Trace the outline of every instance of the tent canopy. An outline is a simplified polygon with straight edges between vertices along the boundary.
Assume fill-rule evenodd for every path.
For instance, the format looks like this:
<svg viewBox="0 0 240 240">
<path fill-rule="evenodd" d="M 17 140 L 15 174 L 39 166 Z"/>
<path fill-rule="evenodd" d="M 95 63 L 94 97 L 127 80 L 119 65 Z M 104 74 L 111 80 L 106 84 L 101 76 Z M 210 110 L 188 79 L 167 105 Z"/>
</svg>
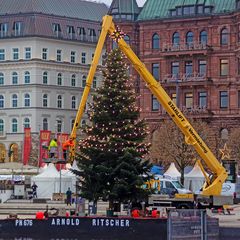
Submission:
<svg viewBox="0 0 240 240">
<path fill-rule="evenodd" d="M 48 198 L 52 199 L 53 193 L 65 193 L 67 190 L 69 186 L 73 193 L 75 190 L 75 183 L 76 181 L 74 176 L 67 175 L 63 173 L 58 172 L 54 165 L 55 164 L 50 163 L 47 168 L 43 169 L 43 172 L 31 178 L 32 183 L 35 182 L 38 187 L 37 190 L 37 197 L 40 198 Z"/>
<path fill-rule="evenodd" d="M 204 175 L 201 170 L 201 169 L 197 163 L 196 163 L 191 171 L 187 174 L 185 174 L 184 179 L 184 184 L 185 188 L 189 189 L 193 192 L 199 191 L 202 187 L 205 181 L 205 179 Z"/>
<path fill-rule="evenodd" d="M 164 176 L 170 176 L 172 178 L 179 178 L 181 175 L 177 168 L 176 167 L 174 163 L 171 163 L 169 167 L 165 173 L 164 172 Z"/>
</svg>

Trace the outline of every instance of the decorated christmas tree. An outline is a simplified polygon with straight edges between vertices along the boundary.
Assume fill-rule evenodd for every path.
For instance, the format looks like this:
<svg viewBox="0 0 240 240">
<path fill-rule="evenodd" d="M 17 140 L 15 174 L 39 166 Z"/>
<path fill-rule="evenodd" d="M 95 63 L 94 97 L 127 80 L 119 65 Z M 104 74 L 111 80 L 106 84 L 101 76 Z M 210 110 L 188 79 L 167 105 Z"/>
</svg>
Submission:
<svg viewBox="0 0 240 240">
<path fill-rule="evenodd" d="M 104 79 L 103 84 L 97 91 L 90 106 L 89 116 L 91 121 L 91 126 L 87 126 L 84 130 L 87 136 L 84 140 L 80 141 L 77 156 L 78 165 L 82 171 L 82 188 L 81 190 L 82 196 L 96 203 L 98 199 L 108 200 L 112 208 L 113 203 L 132 202 L 144 200 L 150 192 L 142 187 L 145 181 L 149 179 L 148 175 L 151 165 L 144 157 L 148 154 L 150 144 L 144 141 L 147 134 L 147 127 L 144 121 L 139 118 L 140 114 L 140 110 L 136 104 L 136 98 L 133 85 L 129 79 L 128 72 L 128 67 L 122 54 L 118 48 L 108 54 L 106 64 L 106 68 L 103 72 Z"/>
</svg>

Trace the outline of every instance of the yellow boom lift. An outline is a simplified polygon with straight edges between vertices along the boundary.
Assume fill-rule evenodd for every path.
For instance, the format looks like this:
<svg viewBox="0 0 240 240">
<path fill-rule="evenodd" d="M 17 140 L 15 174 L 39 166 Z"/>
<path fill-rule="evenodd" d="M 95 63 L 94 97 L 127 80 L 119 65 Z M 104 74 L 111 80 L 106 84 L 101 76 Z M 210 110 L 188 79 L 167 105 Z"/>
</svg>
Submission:
<svg viewBox="0 0 240 240">
<path fill-rule="evenodd" d="M 123 35 L 115 25 L 111 16 L 103 16 L 102 29 L 91 66 L 87 79 L 86 86 L 84 90 L 77 114 L 71 134 L 71 136 L 74 140 L 74 146 L 70 150 L 70 161 L 73 161 L 75 154 L 76 141 L 77 129 L 79 128 L 79 124 L 82 117 L 94 76 L 101 54 L 107 34 L 108 34 L 117 42 L 119 47 L 145 82 L 150 90 L 165 109 L 172 119 L 182 132 L 184 134 L 186 143 L 192 145 L 198 153 L 201 158 L 212 173 L 212 178 L 207 178 L 202 190 L 202 195 L 209 196 L 219 196 L 221 192 L 223 184 L 227 178 L 227 174 L 225 169 L 219 162 L 211 151 L 178 108 L 160 84 L 154 78 L 144 65 L 135 54 L 130 47 L 124 40 Z"/>
</svg>

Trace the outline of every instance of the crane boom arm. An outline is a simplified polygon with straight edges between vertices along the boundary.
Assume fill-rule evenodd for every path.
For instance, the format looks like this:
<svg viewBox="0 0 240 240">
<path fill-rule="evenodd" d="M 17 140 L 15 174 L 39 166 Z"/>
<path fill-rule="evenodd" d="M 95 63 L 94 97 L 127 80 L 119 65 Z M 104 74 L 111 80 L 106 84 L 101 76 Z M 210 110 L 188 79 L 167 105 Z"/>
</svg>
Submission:
<svg viewBox="0 0 240 240">
<path fill-rule="evenodd" d="M 203 187 L 203 195 L 220 195 L 222 187 L 222 185 L 227 178 L 227 174 L 225 169 L 219 162 L 211 151 L 185 117 L 168 95 L 159 82 L 156 81 L 152 75 L 120 35 L 118 33 L 117 38 L 118 45 L 122 52 L 124 53 L 135 69 L 146 83 L 147 86 L 153 94 L 158 100 L 185 136 L 185 140 L 187 144 L 191 144 L 195 149 L 208 167 L 212 171 L 213 175 L 209 185 L 206 183 Z M 99 58 L 104 42 L 103 38 L 107 37 L 106 36 L 107 32 L 111 35 L 116 35 L 116 28 L 114 24 L 111 16 L 107 15 L 103 17 L 103 21 L 102 30 L 98 44 L 96 49 L 95 54 L 91 68 L 95 66 L 95 68 L 90 70 L 87 81 L 87 85 L 85 88 L 87 95 L 89 91 L 87 91 L 86 88 L 90 88 L 92 79 L 96 69 L 96 65 L 98 61 L 97 57 Z M 87 96 L 83 95 L 82 100 L 80 104 L 79 111 L 82 114 L 86 101 Z M 78 124 L 81 116 L 78 112 L 78 114 L 75 123 Z M 73 136 L 76 137 L 76 131 Z"/>
</svg>

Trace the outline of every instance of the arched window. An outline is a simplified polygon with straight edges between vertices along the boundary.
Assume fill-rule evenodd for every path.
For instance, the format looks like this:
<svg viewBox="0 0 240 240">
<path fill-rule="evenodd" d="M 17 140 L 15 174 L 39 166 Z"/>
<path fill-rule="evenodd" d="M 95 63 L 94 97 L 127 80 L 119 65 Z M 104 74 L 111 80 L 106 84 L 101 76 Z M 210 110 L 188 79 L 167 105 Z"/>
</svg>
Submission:
<svg viewBox="0 0 240 240">
<path fill-rule="evenodd" d="M 30 119 L 28 118 L 24 118 L 24 124 L 23 122 L 24 128 L 30 128 Z"/>
<path fill-rule="evenodd" d="M 0 85 L 4 85 L 4 74 L 2 73 L 0 73 Z"/>
<path fill-rule="evenodd" d="M 222 129 L 220 133 L 222 141 L 223 140 L 228 140 L 229 136 L 228 130 L 226 129 Z"/>
<path fill-rule="evenodd" d="M 12 97 L 12 107 L 14 108 L 18 106 L 18 98 L 16 94 L 13 94 Z"/>
<path fill-rule="evenodd" d="M 85 74 L 82 78 L 82 87 L 84 88 L 86 85 L 86 78 Z"/>
<path fill-rule="evenodd" d="M 76 109 L 76 97 L 74 96 L 72 96 L 72 100 L 71 105 L 72 109 Z"/>
<path fill-rule="evenodd" d="M 43 84 L 48 84 L 48 72 L 44 71 L 46 72 L 43 72 L 43 78 L 42 81 L 43 79 Z"/>
<path fill-rule="evenodd" d="M 0 95 L 0 108 L 4 108 L 4 96 L 2 95 Z"/>
<path fill-rule="evenodd" d="M 45 94 L 43 96 L 43 103 L 42 101 L 43 107 L 48 107 L 48 96 L 49 95 Z"/>
<path fill-rule="evenodd" d="M 62 97 L 63 96 L 59 95 L 57 97 L 57 108 L 62 108 Z"/>
<path fill-rule="evenodd" d="M 58 73 L 57 78 L 57 85 L 61 86 L 62 84 L 62 74 L 60 73 Z"/>
<path fill-rule="evenodd" d="M 48 130 L 48 120 L 49 119 L 45 118 L 43 120 L 43 130 Z"/>
<path fill-rule="evenodd" d="M 30 72 L 28 71 L 27 70 L 24 74 L 24 82 L 25 84 L 29 84 L 30 82 Z"/>
<path fill-rule="evenodd" d="M 18 76 L 17 72 L 13 72 L 12 75 L 12 84 L 18 84 Z"/>
<path fill-rule="evenodd" d="M 229 40 L 229 34 L 227 28 L 223 28 L 221 31 L 220 41 L 221 45 L 227 45 Z"/>
<path fill-rule="evenodd" d="M 17 133 L 18 131 L 18 122 L 16 118 L 13 118 L 12 121 L 12 131 L 13 133 Z"/>
<path fill-rule="evenodd" d="M 156 32 L 152 37 L 152 49 L 159 49 L 160 47 L 160 38 L 158 34 Z"/>
<path fill-rule="evenodd" d="M 97 88 L 97 80 L 95 76 L 93 79 L 92 87 L 94 88 Z"/>
<path fill-rule="evenodd" d="M 125 35 L 124 38 L 125 42 L 129 45 L 130 45 L 130 37 L 127 35 Z"/>
<path fill-rule="evenodd" d="M 81 126 L 84 127 L 86 126 L 86 120 L 82 120 L 81 122 Z"/>
<path fill-rule="evenodd" d="M 26 93 L 24 96 L 24 106 L 26 107 L 30 107 L 30 94 Z"/>
<path fill-rule="evenodd" d="M 3 133 L 4 131 L 4 123 L 3 119 L 0 119 L 0 133 Z"/>
<path fill-rule="evenodd" d="M 74 73 L 71 77 L 71 86 L 74 87 L 76 86 L 76 76 Z"/>
<path fill-rule="evenodd" d="M 175 32 L 172 37 L 172 44 L 176 46 L 179 46 L 180 42 L 180 36 L 178 32 Z"/>
<path fill-rule="evenodd" d="M 204 30 L 200 32 L 199 41 L 201 44 L 207 44 L 208 38 L 207 32 Z"/>
<path fill-rule="evenodd" d="M 186 36 L 186 44 L 188 45 L 192 45 L 194 40 L 193 37 L 194 39 L 193 31 L 192 33 L 191 31 L 187 33 Z"/>
</svg>

